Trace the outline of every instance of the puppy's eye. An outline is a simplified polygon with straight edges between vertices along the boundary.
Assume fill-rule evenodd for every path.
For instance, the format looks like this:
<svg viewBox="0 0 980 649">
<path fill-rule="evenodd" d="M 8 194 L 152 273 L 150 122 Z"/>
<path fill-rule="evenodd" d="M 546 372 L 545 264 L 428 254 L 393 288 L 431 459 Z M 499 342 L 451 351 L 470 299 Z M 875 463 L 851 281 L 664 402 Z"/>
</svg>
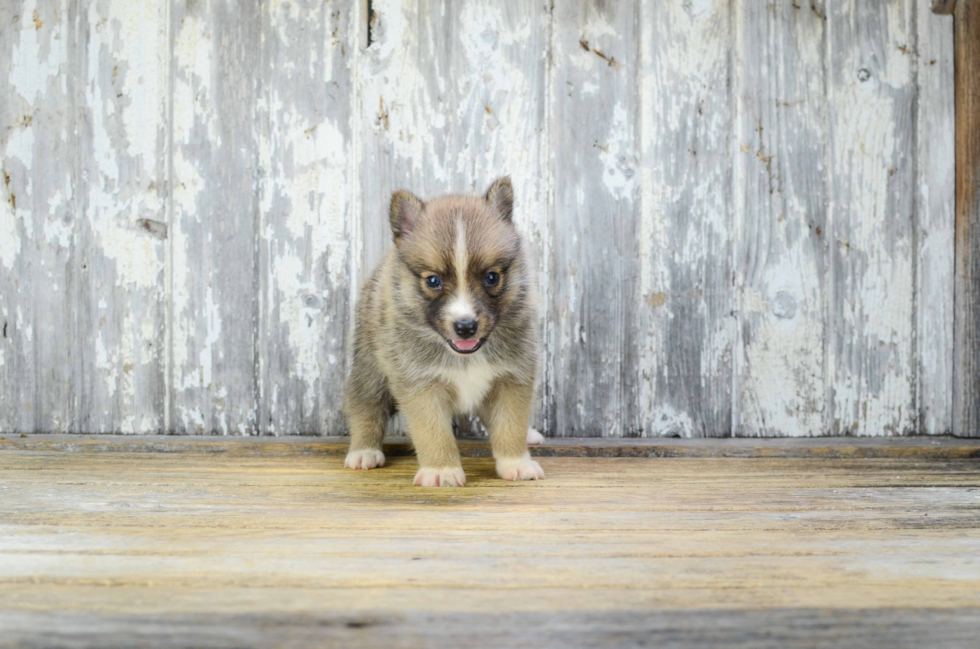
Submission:
<svg viewBox="0 0 980 649">
<path fill-rule="evenodd" d="M 443 284 L 441 280 L 438 276 L 434 275 L 429 275 L 425 280 L 427 287 L 433 290 L 438 290 L 442 288 Z"/>
<path fill-rule="evenodd" d="M 491 271 L 486 274 L 483 281 L 484 286 L 489 287 L 494 287 L 499 283 L 500 277 L 498 273 Z"/>
</svg>

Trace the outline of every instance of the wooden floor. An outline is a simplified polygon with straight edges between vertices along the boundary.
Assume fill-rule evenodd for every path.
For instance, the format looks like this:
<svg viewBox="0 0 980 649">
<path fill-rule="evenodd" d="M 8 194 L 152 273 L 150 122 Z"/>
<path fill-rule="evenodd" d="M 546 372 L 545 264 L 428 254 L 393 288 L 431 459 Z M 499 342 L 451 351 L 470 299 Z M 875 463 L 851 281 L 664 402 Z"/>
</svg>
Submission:
<svg viewBox="0 0 980 649">
<path fill-rule="evenodd" d="M 303 452 L 304 444 L 258 444 L 253 448 L 217 441 L 153 451 L 137 444 L 67 445 L 31 439 L 0 443 L 0 646 L 201 647 L 438 647 L 632 647 L 980 647 L 980 446 L 964 441 L 930 448 L 905 444 L 891 457 L 549 457 L 549 448 L 539 452 L 547 480 L 516 485 L 496 479 L 488 458 L 464 458 L 469 484 L 463 489 L 413 488 L 414 458 L 394 456 L 384 469 L 365 472 L 344 471 L 339 447 L 320 453 Z M 743 443 L 751 455 L 766 455 L 766 442 Z"/>
</svg>

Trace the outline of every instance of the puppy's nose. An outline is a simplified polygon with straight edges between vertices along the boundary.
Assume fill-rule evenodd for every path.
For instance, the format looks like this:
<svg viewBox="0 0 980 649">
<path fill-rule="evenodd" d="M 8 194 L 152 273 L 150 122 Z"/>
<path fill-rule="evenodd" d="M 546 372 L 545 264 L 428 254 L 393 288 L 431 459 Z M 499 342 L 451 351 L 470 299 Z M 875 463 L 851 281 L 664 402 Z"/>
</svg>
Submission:
<svg viewBox="0 0 980 649">
<path fill-rule="evenodd" d="M 459 320 L 454 323 L 454 329 L 456 333 L 464 339 L 473 336 L 477 332 L 478 326 L 477 320 L 471 319 L 466 320 Z"/>
</svg>

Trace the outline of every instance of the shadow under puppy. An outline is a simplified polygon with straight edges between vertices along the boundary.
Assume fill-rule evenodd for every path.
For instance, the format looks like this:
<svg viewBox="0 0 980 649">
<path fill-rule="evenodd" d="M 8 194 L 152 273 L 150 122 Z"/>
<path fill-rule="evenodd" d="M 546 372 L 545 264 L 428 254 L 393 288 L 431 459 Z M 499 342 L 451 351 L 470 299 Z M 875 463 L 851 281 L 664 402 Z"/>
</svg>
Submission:
<svg viewBox="0 0 980 649">
<path fill-rule="evenodd" d="M 453 433 L 452 418 L 455 413 L 477 412 L 487 426 L 498 475 L 507 480 L 543 479 L 545 473 L 527 452 L 527 442 L 541 442 L 540 434 L 528 428 L 538 362 L 537 303 L 520 236 L 512 222 L 513 194 L 509 177 L 496 180 L 484 197 L 446 196 L 424 203 L 406 190 L 393 193 L 389 217 L 395 245 L 365 284 L 358 304 L 353 369 L 346 386 L 344 406 L 352 438 L 344 466 L 355 469 L 371 469 L 385 464 L 381 444 L 388 417 L 401 410 L 420 465 L 413 483 L 425 486 L 464 486 L 465 478 Z"/>
</svg>

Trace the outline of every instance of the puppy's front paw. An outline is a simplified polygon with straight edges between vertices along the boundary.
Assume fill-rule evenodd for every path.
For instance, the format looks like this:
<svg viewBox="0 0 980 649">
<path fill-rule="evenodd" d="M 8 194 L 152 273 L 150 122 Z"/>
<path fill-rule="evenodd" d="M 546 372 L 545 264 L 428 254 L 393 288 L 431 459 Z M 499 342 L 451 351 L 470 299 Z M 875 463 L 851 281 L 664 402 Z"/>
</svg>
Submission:
<svg viewBox="0 0 980 649">
<path fill-rule="evenodd" d="M 527 432 L 526 441 L 527 445 L 539 445 L 544 443 L 545 439 L 543 435 L 538 430 L 529 427 Z"/>
<path fill-rule="evenodd" d="M 372 469 L 378 467 L 384 466 L 385 458 L 381 450 L 375 449 L 350 450 L 346 457 L 344 464 L 345 468 L 356 469 Z"/>
<path fill-rule="evenodd" d="M 461 467 L 446 467 L 438 468 L 422 467 L 418 471 L 414 479 L 414 484 L 419 486 L 436 487 L 460 487 L 465 485 L 465 474 Z"/>
<path fill-rule="evenodd" d="M 501 458 L 496 460 L 496 468 L 498 476 L 503 479 L 516 481 L 525 480 L 535 480 L 544 479 L 544 471 L 538 463 L 530 458 L 530 455 L 526 453 L 524 456 L 517 458 Z"/>
</svg>

